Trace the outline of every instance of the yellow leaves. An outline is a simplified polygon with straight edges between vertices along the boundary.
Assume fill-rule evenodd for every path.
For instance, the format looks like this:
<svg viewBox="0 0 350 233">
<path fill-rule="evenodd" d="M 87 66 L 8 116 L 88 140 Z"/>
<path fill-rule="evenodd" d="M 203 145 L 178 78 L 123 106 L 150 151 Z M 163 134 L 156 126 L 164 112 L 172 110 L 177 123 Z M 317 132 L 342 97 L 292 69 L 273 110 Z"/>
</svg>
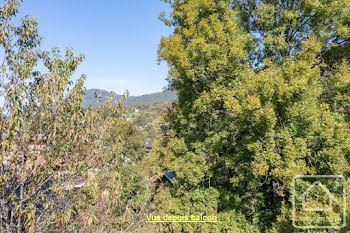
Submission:
<svg viewBox="0 0 350 233">
<path fill-rule="evenodd" d="M 335 30 L 337 34 L 345 37 L 349 37 L 350 34 L 350 30 L 348 26 L 346 25 L 338 25 L 336 29 Z"/>
<path fill-rule="evenodd" d="M 301 59 L 297 60 L 293 58 L 290 58 L 280 67 L 273 66 L 268 69 L 273 76 L 274 85 L 271 86 L 275 87 L 273 91 L 277 93 L 279 101 L 295 101 L 291 98 L 306 96 L 308 95 L 316 97 L 320 95 L 321 89 L 319 83 L 319 74 L 320 72 L 319 67 L 311 65 L 314 64 L 306 59 Z"/>
<path fill-rule="evenodd" d="M 347 62 L 344 58 L 338 68 L 338 71 L 331 80 L 333 85 L 337 88 L 342 88 L 347 87 L 350 83 L 350 67 L 348 62 Z"/>
<path fill-rule="evenodd" d="M 197 74 L 204 71 L 192 69 L 195 65 L 199 69 L 203 68 L 206 63 L 208 63 L 208 70 L 212 72 L 221 69 L 230 63 L 234 62 L 237 58 L 246 59 L 247 55 L 247 51 L 245 51 L 245 46 L 252 37 L 240 30 L 235 21 L 236 15 L 235 11 L 224 1 L 218 3 L 214 1 L 201 0 L 199 1 L 190 1 L 186 2 L 180 1 L 170 2 L 173 8 L 171 15 L 175 24 L 175 34 L 161 40 L 161 44 L 159 48 L 159 59 L 168 61 L 169 67 L 176 67 L 177 71 L 173 71 L 169 72 L 169 78 L 173 79 L 175 77 L 184 78 L 179 75 L 179 70 L 186 69 L 186 75 L 193 79 L 197 77 Z"/>
<path fill-rule="evenodd" d="M 185 68 L 191 65 L 190 64 L 187 54 L 185 52 L 185 48 L 182 41 L 182 37 L 179 35 L 173 35 L 166 38 L 163 37 L 161 40 L 161 43 L 159 47 L 159 57 L 162 59 L 169 60 L 167 61 L 172 63 L 170 64 L 176 64 L 180 66 Z"/>
<path fill-rule="evenodd" d="M 203 50 L 207 44 L 206 40 L 204 38 L 200 37 L 198 38 L 196 38 L 192 40 L 191 41 L 188 46 L 189 49 L 193 49 L 194 50 L 198 49 L 199 50 Z"/>
<path fill-rule="evenodd" d="M 206 92 L 204 92 L 201 97 L 197 99 L 194 103 L 194 108 L 199 112 L 204 112 L 208 109 L 206 108 L 209 104 L 211 100 L 210 97 L 210 95 Z"/>
<path fill-rule="evenodd" d="M 283 15 L 286 19 L 290 20 L 294 19 L 298 17 L 298 11 L 294 9 L 284 9 L 283 11 Z"/>
<path fill-rule="evenodd" d="M 248 110 L 252 110 L 260 108 L 261 106 L 260 100 L 258 96 L 254 95 L 249 95 L 247 98 L 247 108 Z"/>
<path fill-rule="evenodd" d="M 233 93 L 229 92 L 228 93 L 227 99 L 224 104 L 224 105 L 227 110 L 232 111 L 237 114 L 239 114 L 241 112 L 242 108 L 238 101 L 233 95 Z"/>
<path fill-rule="evenodd" d="M 235 186 L 239 185 L 240 179 L 237 177 L 234 177 L 230 178 L 230 183 L 234 186 Z"/>
<path fill-rule="evenodd" d="M 322 47 L 320 42 L 317 37 L 313 32 L 308 38 L 308 39 L 301 42 L 303 47 L 304 47 L 304 51 L 313 53 L 319 51 Z"/>
<path fill-rule="evenodd" d="M 259 93 L 259 91 L 270 90 L 264 87 L 264 83 L 263 78 L 265 77 L 254 76 L 250 77 L 250 74 L 247 74 L 246 80 L 242 81 L 236 91 L 230 91 L 226 92 L 227 98 L 224 105 L 227 110 L 232 111 L 237 114 L 241 113 L 245 109 L 250 111 L 260 109 L 262 106 L 260 98 L 263 93 Z M 257 93 L 255 94 L 249 94 L 251 93 Z M 273 93 L 271 90 L 271 94 Z M 272 82 L 266 82 L 271 83 Z"/>
<path fill-rule="evenodd" d="M 235 39 L 230 46 L 230 51 L 229 53 L 230 57 L 237 57 L 241 59 L 245 59 L 247 56 L 248 55 L 245 49 L 243 48 L 246 46 L 246 42 L 251 40 L 251 38 L 252 37 L 241 34 L 235 36 Z"/>
<path fill-rule="evenodd" d="M 211 96 L 214 101 L 218 101 L 222 99 L 221 98 L 224 93 L 223 88 L 219 86 L 214 87 L 211 91 Z"/>
<path fill-rule="evenodd" d="M 261 176 L 266 175 L 267 170 L 268 172 L 269 166 L 265 163 L 259 163 L 255 161 L 254 160 L 251 164 L 253 173 L 257 176 L 259 175 Z"/>
<path fill-rule="evenodd" d="M 306 0 L 305 3 L 311 6 L 316 9 L 317 8 L 323 7 L 322 6 L 322 5 L 320 1 L 321 0 Z"/>
<path fill-rule="evenodd" d="M 259 23 L 265 23 L 269 26 L 272 26 L 274 21 L 273 14 L 274 16 L 275 9 L 274 5 L 270 4 L 260 4 L 258 5 L 257 6 L 257 16 L 258 14 L 257 21 Z"/>
<path fill-rule="evenodd" d="M 195 37 L 196 35 L 197 30 L 196 29 L 196 25 L 192 24 L 187 28 L 183 28 L 182 31 L 184 35 L 185 36 L 190 38 L 191 37 Z"/>
</svg>

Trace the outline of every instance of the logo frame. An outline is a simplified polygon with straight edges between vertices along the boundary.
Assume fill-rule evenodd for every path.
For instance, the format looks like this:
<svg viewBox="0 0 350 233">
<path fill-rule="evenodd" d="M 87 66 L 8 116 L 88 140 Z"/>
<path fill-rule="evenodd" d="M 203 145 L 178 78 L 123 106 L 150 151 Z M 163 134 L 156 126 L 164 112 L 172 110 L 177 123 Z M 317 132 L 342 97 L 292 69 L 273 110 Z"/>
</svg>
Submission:
<svg viewBox="0 0 350 233">
<path fill-rule="evenodd" d="M 301 229 L 340 229 L 345 227 L 346 225 L 346 180 L 344 176 L 342 175 L 297 175 L 293 177 L 293 183 L 292 204 L 293 208 L 292 213 L 292 223 L 294 228 Z M 343 216 L 342 221 L 342 225 L 338 226 L 319 226 L 311 225 L 301 226 L 296 224 L 296 207 L 295 203 L 296 197 L 295 184 L 297 179 L 304 179 L 302 178 L 308 179 L 306 178 L 312 179 L 310 178 L 329 179 L 342 179 L 343 188 L 342 189 L 343 193 L 342 197 L 343 199 L 342 214 Z M 319 184 L 321 188 L 333 199 L 334 197 L 324 185 L 319 181 L 314 181 L 309 187 L 303 194 L 302 197 L 302 205 L 305 211 L 327 211 L 330 209 L 318 208 L 304 208 L 305 206 L 305 193 L 314 186 Z M 329 206 L 332 207 L 332 205 Z"/>
</svg>

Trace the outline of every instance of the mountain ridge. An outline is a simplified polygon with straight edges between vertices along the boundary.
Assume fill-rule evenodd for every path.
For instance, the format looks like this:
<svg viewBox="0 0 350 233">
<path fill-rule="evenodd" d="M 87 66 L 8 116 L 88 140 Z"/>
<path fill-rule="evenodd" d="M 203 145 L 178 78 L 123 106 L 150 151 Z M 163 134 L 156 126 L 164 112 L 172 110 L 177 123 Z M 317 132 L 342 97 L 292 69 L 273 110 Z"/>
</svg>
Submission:
<svg viewBox="0 0 350 233">
<path fill-rule="evenodd" d="M 165 91 L 159 92 L 137 96 L 131 96 L 127 97 L 123 104 L 125 106 L 137 105 L 144 104 L 152 104 L 168 102 L 172 102 L 176 100 L 177 96 L 176 92 L 174 91 L 167 90 Z M 95 92 L 100 93 L 101 93 L 101 97 L 104 103 L 107 100 L 111 93 L 107 91 L 102 89 L 88 89 L 85 94 L 83 101 L 83 107 L 87 107 L 92 104 L 96 104 L 95 105 L 94 107 L 98 107 L 97 100 L 97 99 L 94 94 Z M 123 97 L 119 94 L 115 94 L 115 96 L 113 99 L 113 104 L 116 104 L 116 100 L 117 101 Z"/>
</svg>

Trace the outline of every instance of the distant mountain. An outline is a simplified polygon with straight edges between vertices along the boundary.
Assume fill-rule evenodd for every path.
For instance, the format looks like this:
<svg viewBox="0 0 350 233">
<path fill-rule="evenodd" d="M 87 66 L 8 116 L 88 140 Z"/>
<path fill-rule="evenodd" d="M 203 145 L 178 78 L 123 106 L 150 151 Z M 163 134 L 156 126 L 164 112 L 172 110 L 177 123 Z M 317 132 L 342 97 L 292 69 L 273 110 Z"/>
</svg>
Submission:
<svg viewBox="0 0 350 233">
<path fill-rule="evenodd" d="M 123 105 L 128 106 L 132 105 L 147 104 L 151 104 L 169 102 L 175 101 L 177 97 L 176 92 L 172 91 L 162 91 L 164 92 L 160 92 L 139 96 L 130 96 L 124 101 Z M 104 102 L 107 100 L 110 94 L 109 92 L 105 90 L 95 89 L 88 89 L 83 100 L 83 106 L 86 107 L 90 105 L 91 104 L 96 104 L 97 107 L 97 98 L 95 98 L 94 93 L 96 92 L 101 93 L 101 96 Z M 120 95 L 116 94 L 113 100 L 114 104 L 117 100 L 121 99 L 122 95 Z"/>
<path fill-rule="evenodd" d="M 149 104 L 162 103 L 167 102 L 171 102 L 176 100 L 177 99 L 177 95 L 176 92 L 172 91 L 162 91 L 164 92 L 160 92 L 149 94 L 138 96 L 129 96 L 126 100 L 124 104 L 130 106 L 130 105 Z"/>
</svg>

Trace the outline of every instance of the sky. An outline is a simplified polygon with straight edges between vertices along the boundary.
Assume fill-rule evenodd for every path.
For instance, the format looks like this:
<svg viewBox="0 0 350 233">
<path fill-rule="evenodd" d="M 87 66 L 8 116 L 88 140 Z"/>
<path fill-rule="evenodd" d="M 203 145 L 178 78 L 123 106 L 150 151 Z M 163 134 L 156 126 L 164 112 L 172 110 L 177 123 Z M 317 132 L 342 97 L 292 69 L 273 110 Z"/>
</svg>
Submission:
<svg viewBox="0 0 350 233">
<path fill-rule="evenodd" d="M 44 38 L 43 48 L 48 49 L 55 46 L 63 49 L 67 46 L 72 47 L 77 54 L 84 53 L 86 58 L 77 71 L 76 77 L 86 73 L 87 77 L 85 85 L 88 89 L 95 88 L 113 91 L 118 94 L 122 94 L 125 90 L 129 90 L 131 95 L 142 95 L 162 91 L 167 84 L 166 78 L 168 70 L 164 61 L 158 66 L 157 51 L 161 36 L 167 36 L 173 31 L 156 18 L 161 11 L 169 12 L 169 6 L 160 0 L 140 0 L 136 1 L 126 0 L 24 0 L 19 10 L 19 16 L 22 17 L 28 14 L 33 15 L 38 22 L 39 32 Z"/>
</svg>

